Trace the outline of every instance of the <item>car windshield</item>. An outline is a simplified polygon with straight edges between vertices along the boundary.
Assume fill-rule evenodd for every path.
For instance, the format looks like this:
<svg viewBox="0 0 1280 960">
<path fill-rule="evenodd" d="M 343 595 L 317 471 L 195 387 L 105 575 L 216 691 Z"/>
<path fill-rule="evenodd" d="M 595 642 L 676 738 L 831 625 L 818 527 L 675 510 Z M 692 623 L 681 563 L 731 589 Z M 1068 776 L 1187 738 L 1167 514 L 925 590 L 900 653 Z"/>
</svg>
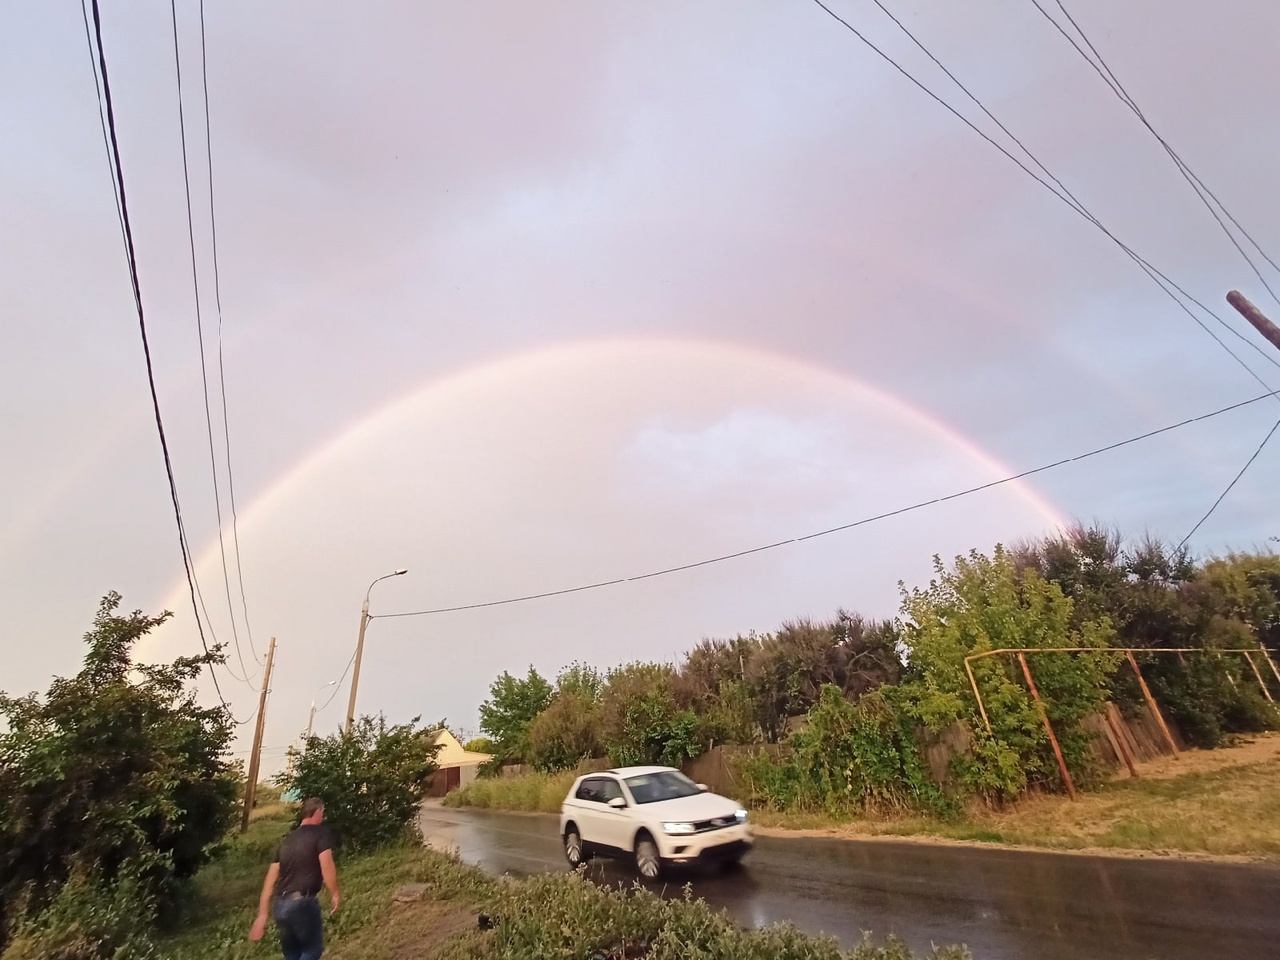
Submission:
<svg viewBox="0 0 1280 960">
<path fill-rule="evenodd" d="M 677 771 L 666 771 L 630 777 L 625 781 L 637 805 L 683 798 L 695 795 L 701 792 L 699 787 L 687 777 Z"/>
</svg>

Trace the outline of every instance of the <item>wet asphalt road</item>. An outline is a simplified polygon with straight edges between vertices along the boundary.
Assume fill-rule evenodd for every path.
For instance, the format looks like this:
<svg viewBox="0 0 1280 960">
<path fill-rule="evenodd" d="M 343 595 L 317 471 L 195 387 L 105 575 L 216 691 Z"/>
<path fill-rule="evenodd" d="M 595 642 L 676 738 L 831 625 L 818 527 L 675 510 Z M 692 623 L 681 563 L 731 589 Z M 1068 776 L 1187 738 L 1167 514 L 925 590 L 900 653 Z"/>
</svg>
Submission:
<svg viewBox="0 0 1280 960">
<path fill-rule="evenodd" d="M 745 927 L 790 921 L 808 932 L 831 935 L 849 945 L 869 929 L 879 939 L 894 932 L 919 952 L 931 944 L 966 943 L 977 960 L 1186 960 L 1205 958 L 1275 960 L 1280 957 L 1280 867 L 1102 858 L 904 843 L 764 838 L 739 872 L 694 871 L 676 874 L 655 887 L 674 897 L 687 880 L 697 896 L 724 909 Z M 554 818 L 428 807 L 421 818 L 424 834 L 431 845 L 456 850 L 463 860 L 497 873 L 521 875 L 566 869 Z M 631 884 L 637 876 L 623 863 L 594 868 L 602 880 Z"/>
</svg>

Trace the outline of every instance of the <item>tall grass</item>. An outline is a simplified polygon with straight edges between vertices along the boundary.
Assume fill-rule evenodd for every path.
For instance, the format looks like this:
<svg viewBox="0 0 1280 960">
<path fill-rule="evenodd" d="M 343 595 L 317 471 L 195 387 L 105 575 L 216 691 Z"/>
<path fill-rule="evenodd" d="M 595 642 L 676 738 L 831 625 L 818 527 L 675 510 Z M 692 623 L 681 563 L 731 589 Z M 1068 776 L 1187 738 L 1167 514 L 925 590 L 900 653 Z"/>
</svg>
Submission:
<svg viewBox="0 0 1280 960">
<path fill-rule="evenodd" d="M 577 775 L 573 770 L 554 774 L 536 773 L 523 774 L 518 776 L 476 780 L 466 787 L 451 793 L 444 799 L 447 806 L 526 812 L 557 813 Z"/>
<path fill-rule="evenodd" d="M 863 960 L 914 960 L 911 951 L 892 937 L 882 944 L 866 940 L 842 951 L 834 940 L 811 937 L 788 925 L 743 931 L 723 912 L 691 897 L 665 899 L 642 889 L 623 890 L 589 883 L 582 874 L 559 873 L 518 880 L 492 877 L 449 856 L 412 845 L 400 845 L 344 859 L 339 864 L 344 906 L 336 916 L 325 918 L 326 937 L 333 960 L 379 960 L 413 957 L 425 960 L 577 960 L 589 956 L 645 957 L 649 960 Z M 204 909 L 193 924 L 157 944 L 157 953 L 115 960 L 255 960 L 279 954 L 270 924 L 267 943 L 251 944 L 246 939 L 264 869 L 263 854 L 289 824 L 265 822 L 233 842 L 227 856 L 199 877 Z M 425 884 L 423 899 L 401 904 L 393 899 L 398 886 L 408 883 Z M 968 960 L 970 955 L 961 947 L 939 947 L 921 956 L 930 960 Z M 480 912 L 493 919 L 488 930 L 476 922 Z"/>
</svg>

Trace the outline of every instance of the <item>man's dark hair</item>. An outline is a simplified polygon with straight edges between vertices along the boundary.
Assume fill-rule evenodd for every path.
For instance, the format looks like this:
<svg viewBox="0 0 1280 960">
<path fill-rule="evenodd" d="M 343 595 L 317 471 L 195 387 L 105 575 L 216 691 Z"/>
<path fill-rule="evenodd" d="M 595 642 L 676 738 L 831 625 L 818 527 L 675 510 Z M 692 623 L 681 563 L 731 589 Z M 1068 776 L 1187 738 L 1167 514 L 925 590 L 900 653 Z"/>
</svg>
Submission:
<svg viewBox="0 0 1280 960">
<path fill-rule="evenodd" d="M 312 797 L 305 800 L 302 806 L 302 819 L 307 819 L 324 809 L 325 805 L 323 800 L 317 797 Z"/>
</svg>

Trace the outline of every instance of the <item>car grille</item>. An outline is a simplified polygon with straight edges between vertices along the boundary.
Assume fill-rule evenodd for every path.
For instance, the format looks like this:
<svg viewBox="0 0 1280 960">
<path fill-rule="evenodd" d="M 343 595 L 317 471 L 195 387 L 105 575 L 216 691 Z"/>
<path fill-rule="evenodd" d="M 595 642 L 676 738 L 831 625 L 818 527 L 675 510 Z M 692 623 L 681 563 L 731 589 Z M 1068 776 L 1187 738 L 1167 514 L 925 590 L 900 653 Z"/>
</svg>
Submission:
<svg viewBox="0 0 1280 960">
<path fill-rule="evenodd" d="M 734 816 L 730 815 L 697 822 L 693 824 L 696 833 L 702 833 L 714 831 L 736 825 L 738 819 Z"/>
</svg>

